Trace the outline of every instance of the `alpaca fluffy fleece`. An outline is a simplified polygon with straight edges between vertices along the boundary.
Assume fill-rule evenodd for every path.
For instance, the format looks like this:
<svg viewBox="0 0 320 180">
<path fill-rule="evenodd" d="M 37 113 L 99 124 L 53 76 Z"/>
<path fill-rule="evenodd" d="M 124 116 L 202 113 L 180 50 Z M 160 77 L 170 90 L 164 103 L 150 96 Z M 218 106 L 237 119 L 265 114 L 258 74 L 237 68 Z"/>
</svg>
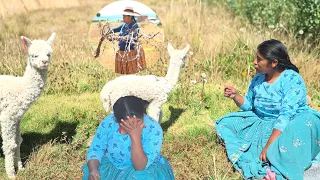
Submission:
<svg viewBox="0 0 320 180">
<path fill-rule="evenodd" d="M 149 102 L 148 110 L 151 117 L 158 121 L 162 120 L 161 119 L 161 107 L 167 100 L 169 94 L 175 86 L 178 80 L 180 69 L 185 65 L 186 59 L 186 55 L 190 47 L 189 44 L 182 50 L 175 50 L 169 42 L 168 46 L 168 50 L 170 57 L 170 63 L 166 77 L 159 77 L 152 75 L 143 76 L 133 75 L 126 75 L 118 77 L 113 80 L 109 81 L 103 88 L 100 95 L 103 106 L 106 111 L 112 111 L 113 104 L 120 98 L 126 96 L 135 96 L 140 98 Z"/>
<path fill-rule="evenodd" d="M 15 167 L 19 169 L 23 168 L 20 155 L 20 147 L 22 140 L 20 130 L 20 120 L 30 107 L 40 96 L 45 86 L 48 68 L 52 51 L 51 45 L 55 37 L 55 33 L 54 32 L 47 41 L 41 40 L 36 40 L 32 41 L 27 38 L 22 36 L 21 39 L 28 54 L 28 63 L 23 77 L 16 77 L 4 75 L 0 76 L 0 119 L 3 143 L 3 150 L 5 157 L 5 168 L 9 178 L 15 178 Z"/>
</svg>

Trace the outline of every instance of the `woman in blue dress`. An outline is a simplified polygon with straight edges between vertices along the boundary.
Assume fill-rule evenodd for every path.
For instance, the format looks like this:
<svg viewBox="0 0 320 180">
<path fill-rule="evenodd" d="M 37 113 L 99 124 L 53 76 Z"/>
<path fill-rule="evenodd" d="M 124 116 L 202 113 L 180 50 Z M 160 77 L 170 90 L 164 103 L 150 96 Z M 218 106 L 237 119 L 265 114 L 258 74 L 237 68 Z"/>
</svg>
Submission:
<svg viewBox="0 0 320 180">
<path fill-rule="evenodd" d="M 241 96 L 232 86 L 225 86 L 224 96 L 233 99 L 236 105 L 243 111 L 231 113 L 217 120 L 215 123 L 216 130 L 218 135 L 224 142 L 229 160 L 233 163 L 234 167 L 241 172 L 244 178 L 287 179 L 296 180 L 302 180 L 304 171 L 309 168 L 313 163 L 317 163 L 316 158 L 320 150 L 320 113 L 310 108 L 307 104 L 307 94 L 306 87 L 297 67 L 291 63 L 287 50 L 284 44 L 277 40 L 266 40 L 258 46 L 254 66 L 257 73 L 252 80 L 250 84 L 249 89 L 245 97 Z"/>
<path fill-rule="evenodd" d="M 133 179 L 144 180 L 174 180 L 174 175 L 172 169 L 168 161 L 160 154 L 163 138 L 163 132 L 160 125 L 148 115 L 146 113 L 145 103 L 142 99 L 132 96 L 127 96 L 119 99 L 113 106 L 114 113 L 109 115 L 100 123 L 88 152 L 87 157 L 87 163 L 82 168 L 84 173 L 83 180 L 93 180 L 97 179 L 108 180 L 129 180 Z"/>
</svg>

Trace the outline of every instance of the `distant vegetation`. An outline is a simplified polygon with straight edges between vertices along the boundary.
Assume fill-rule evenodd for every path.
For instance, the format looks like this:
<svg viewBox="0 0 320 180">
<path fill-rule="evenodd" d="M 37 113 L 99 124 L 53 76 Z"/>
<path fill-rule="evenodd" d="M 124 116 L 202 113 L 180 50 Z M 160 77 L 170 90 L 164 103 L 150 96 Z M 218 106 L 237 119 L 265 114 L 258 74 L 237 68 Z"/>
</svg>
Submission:
<svg viewBox="0 0 320 180">
<path fill-rule="evenodd" d="M 235 13 L 242 16 L 247 18 L 249 22 L 256 26 L 258 25 L 259 28 L 264 27 L 268 27 L 275 30 L 282 31 L 289 33 L 294 33 L 294 37 L 300 38 L 307 39 L 308 42 L 315 43 L 320 43 L 320 0 L 227 0 L 227 4 L 232 8 Z"/>
</svg>

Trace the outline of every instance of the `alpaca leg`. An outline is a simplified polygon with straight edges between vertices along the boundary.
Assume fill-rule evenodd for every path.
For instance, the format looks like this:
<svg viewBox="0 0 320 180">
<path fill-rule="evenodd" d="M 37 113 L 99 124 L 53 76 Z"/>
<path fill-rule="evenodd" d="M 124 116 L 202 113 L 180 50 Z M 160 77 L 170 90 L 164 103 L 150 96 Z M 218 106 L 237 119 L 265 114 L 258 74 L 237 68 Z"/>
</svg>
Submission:
<svg viewBox="0 0 320 180">
<path fill-rule="evenodd" d="M 7 174 L 9 178 L 15 178 L 15 166 L 14 168 L 15 162 L 15 153 L 17 148 L 16 137 L 16 125 L 14 121 L 12 121 L 9 117 L 7 118 L 0 118 L 1 122 L 1 127 L 3 143 L 3 146 L 2 146 L 5 157 L 5 169 Z"/>
<path fill-rule="evenodd" d="M 23 166 L 21 159 L 20 150 L 21 145 L 23 138 L 22 140 L 20 128 L 20 123 L 19 121 L 16 125 L 16 133 L 17 137 L 16 135 L 17 148 L 15 154 L 15 167 L 18 167 L 18 170 L 22 170 L 24 169 Z"/>
<path fill-rule="evenodd" d="M 166 101 L 166 99 L 162 99 L 164 100 L 154 100 L 150 103 L 148 107 L 149 115 L 153 118 L 158 122 L 160 122 L 161 107 Z"/>
</svg>

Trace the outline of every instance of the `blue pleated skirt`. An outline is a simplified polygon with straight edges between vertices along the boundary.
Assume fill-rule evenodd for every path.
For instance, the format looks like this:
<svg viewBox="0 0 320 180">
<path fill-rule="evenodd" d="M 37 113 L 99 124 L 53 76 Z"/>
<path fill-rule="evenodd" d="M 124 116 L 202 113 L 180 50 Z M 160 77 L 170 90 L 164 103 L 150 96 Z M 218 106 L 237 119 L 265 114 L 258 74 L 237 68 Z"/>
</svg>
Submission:
<svg viewBox="0 0 320 180">
<path fill-rule="evenodd" d="M 164 161 L 160 162 L 156 162 L 151 165 L 146 169 L 142 170 L 138 170 L 138 171 L 133 168 L 133 166 L 125 168 L 126 169 L 117 169 L 106 156 L 104 156 L 101 161 L 101 163 L 98 169 L 98 170 L 100 174 L 100 179 L 103 180 L 174 180 L 174 174 L 172 169 L 169 163 L 166 158 L 160 158 Z M 83 180 L 88 180 L 88 178 L 90 174 L 87 164 L 86 164 L 82 166 L 82 169 L 84 173 Z"/>
<path fill-rule="evenodd" d="M 231 113 L 217 120 L 215 124 L 217 133 L 225 145 L 228 157 L 236 169 L 240 171 L 245 178 L 262 178 L 266 176 L 266 168 L 269 167 L 272 171 L 276 173 L 277 180 L 285 179 L 298 180 L 303 180 L 303 172 L 311 166 L 312 162 L 315 162 L 316 158 L 320 151 L 320 115 L 318 112 L 310 110 L 296 114 L 292 120 L 288 124 L 282 133 L 269 147 L 267 151 L 267 156 L 268 162 L 261 162 L 259 159 L 260 154 L 267 142 L 272 132 L 274 123 L 276 121 L 262 119 L 253 112 L 252 111 Z"/>
</svg>

